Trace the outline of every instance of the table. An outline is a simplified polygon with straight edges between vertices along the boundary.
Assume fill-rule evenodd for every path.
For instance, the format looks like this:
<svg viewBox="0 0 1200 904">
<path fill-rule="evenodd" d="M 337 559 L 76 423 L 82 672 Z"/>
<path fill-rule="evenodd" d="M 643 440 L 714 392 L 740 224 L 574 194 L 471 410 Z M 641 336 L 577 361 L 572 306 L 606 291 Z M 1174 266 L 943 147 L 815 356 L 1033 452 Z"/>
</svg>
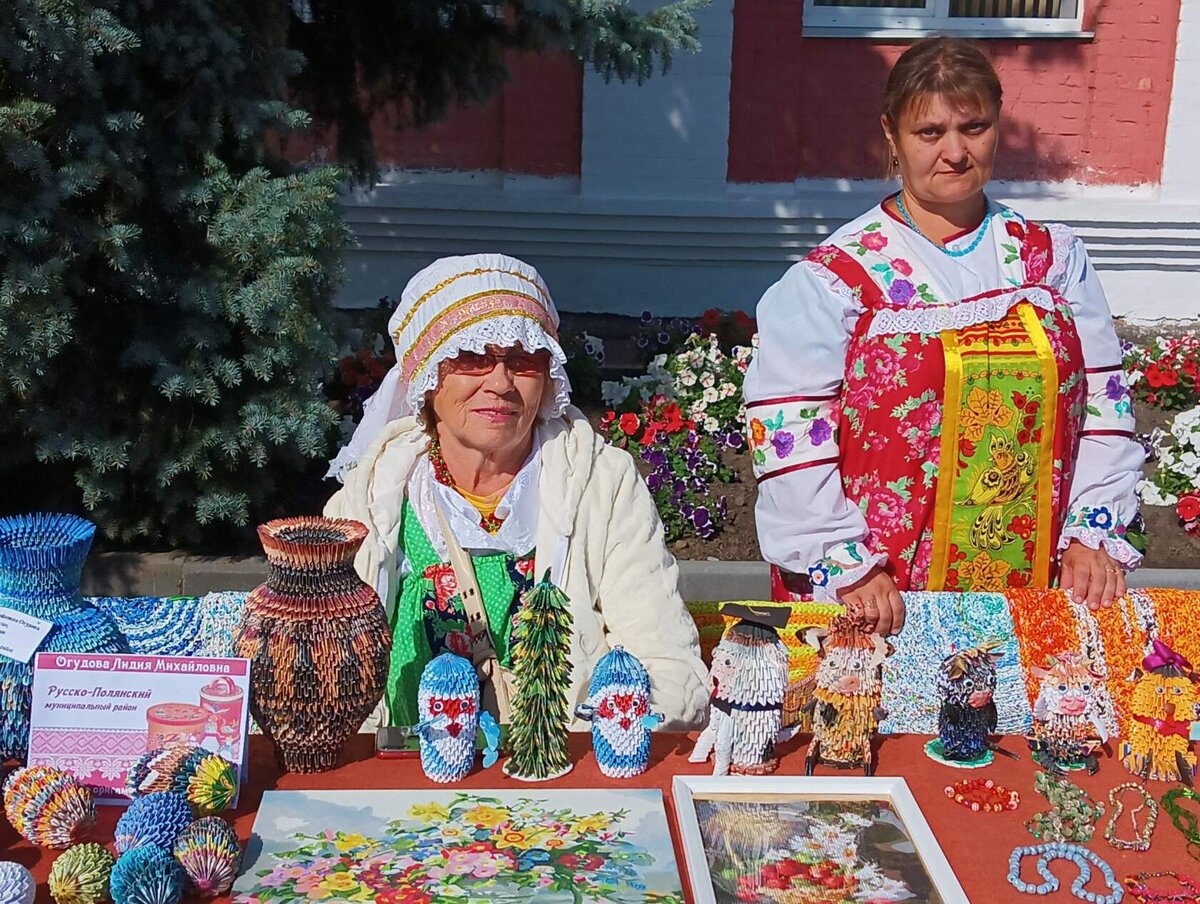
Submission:
<svg viewBox="0 0 1200 904">
<path fill-rule="evenodd" d="M 1035 843 L 1023 826 L 1024 820 L 1048 805 L 1033 789 L 1035 768 L 1020 737 L 1003 738 L 1002 747 L 1021 754 L 1019 762 L 1002 757 L 985 770 L 959 770 L 932 762 L 922 752 L 925 736 L 883 736 L 878 741 L 877 775 L 903 775 L 971 901 L 991 904 L 1032 901 L 1016 892 L 1006 881 L 1008 857 L 1015 846 Z M 416 759 L 379 760 L 373 757 L 373 735 L 354 735 L 348 744 L 340 768 L 316 775 L 280 774 L 269 743 L 263 736 L 251 736 L 250 781 L 230 818 L 244 843 L 249 837 L 263 789 L 296 790 L 354 788 L 601 788 L 616 782 L 599 775 L 588 734 L 571 737 L 573 772 L 561 779 L 534 787 L 505 777 L 498 766 L 474 772 L 458 786 L 439 786 L 425 778 Z M 1161 812 L 1148 853 L 1115 850 L 1102 839 L 1107 811 L 1089 847 L 1111 864 L 1119 880 L 1129 873 L 1173 869 L 1200 877 L 1200 864 L 1188 857 L 1184 838 Z M 708 774 L 712 767 L 686 762 L 694 736 L 660 732 L 654 735 L 649 771 L 620 785 L 662 789 L 685 887 L 687 879 L 670 797 L 671 778 L 677 774 Z M 957 779 L 982 775 L 1021 793 L 1021 805 L 1014 813 L 971 813 L 944 797 L 944 787 Z M 16 860 L 30 868 L 39 882 L 38 904 L 52 904 L 45 882 L 56 852 L 34 849 L 0 818 L 0 859 Z M 1130 778 L 1116 758 L 1104 758 L 1098 775 L 1074 774 L 1072 779 L 1107 807 L 1108 790 Z M 806 736 L 783 745 L 780 775 L 802 775 Z M 109 843 L 122 808 L 101 806 L 95 839 Z M 1057 894 L 1036 900 L 1075 902 L 1069 891 L 1073 866 L 1058 864 L 1063 887 Z M 1149 788 L 1157 799 L 1169 788 L 1166 784 L 1154 783 Z M 1033 863 L 1026 862 L 1026 880 L 1033 878 Z M 818 769 L 817 774 L 836 774 L 836 770 Z"/>
</svg>

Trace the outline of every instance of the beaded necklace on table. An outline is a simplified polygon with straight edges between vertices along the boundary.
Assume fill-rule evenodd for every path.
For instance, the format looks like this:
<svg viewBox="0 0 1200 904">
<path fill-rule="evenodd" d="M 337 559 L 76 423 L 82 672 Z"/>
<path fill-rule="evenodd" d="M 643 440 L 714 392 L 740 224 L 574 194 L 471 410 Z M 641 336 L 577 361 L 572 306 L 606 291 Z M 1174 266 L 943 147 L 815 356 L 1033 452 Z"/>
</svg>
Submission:
<svg viewBox="0 0 1200 904">
<path fill-rule="evenodd" d="M 930 239 L 917 225 L 907 209 L 903 199 L 903 192 L 899 192 L 895 197 L 896 206 L 908 226 L 915 232 L 923 237 L 945 254 L 951 257 L 958 258 L 965 257 L 975 250 L 982 242 L 989 230 L 991 218 L 991 206 L 985 197 L 985 213 L 983 221 L 977 229 L 977 233 L 971 243 L 964 249 L 950 249 L 941 244 Z"/>
<path fill-rule="evenodd" d="M 1195 814 L 1179 806 L 1176 802 L 1181 797 L 1200 803 L 1200 793 L 1188 788 L 1181 788 L 1170 789 L 1161 799 L 1162 808 L 1174 825 L 1186 839 L 1188 853 L 1195 859 L 1200 860 L 1200 832 L 1197 828 L 1199 820 Z"/>
<path fill-rule="evenodd" d="M 1158 804 L 1150 794 L 1141 786 L 1131 781 L 1116 786 L 1109 791 L 1108 799 L 1111 809 L 1111 816 L 1103 835 L 1110 845 L 1120 850 L 1145 851 L 1149 849 L 1151 837 L 1157 820 Z M 1142 800 L 1141 805 L 1131 810 L 1129 821 L 1133 828 L 1135 837 L 1132 841 L 1116 837 L 1118 821 L 1125 808 L 1121 798 L 1123 793 L 1131 790 L 1139 794 Z M 1138 829 L 1136 815 L 1144 809 L 1148 811 L 1142 826 Z"/>
<path fill-rule="evenodd" d="M 1070 860 L 1078 866 L 1079 874 L 1072 883 L 1071 890 L 1074 896 L 1092 904 L 1120 904 L 1125 893 L 1108 863 L 1088 849 L 1076 844 L 1055 842 L 1047 844 L 1016 848 L 1010 855 L 1008 881 L 1018 892 L 1033 895 L 1046 895 L 1057 891 L 1061 882 L 1049 869 L 1050 862 L 1060 859 Z M 1021 864 L 1024 857 L 1037 855 L 1036 870 L 1044 881 L 1038 886 L 1020 879 Z M 1099 869 L 1109 890 L 1107 895 L 1085 890 L 1092 876 L 1092 865 Z"/>
<path fill-rule="evenodd" d="M 1142 904 L 1194 904 L 1200 900 L 1200 887 L 1188 876 L 1171 871 L 1161 871 L 1159 872 L 1144 872 L 1125 877 L 1125 885 L 1130 894 Z M 1180 891 L 1169 891 L 1152 888 L 1147 885 L 1149 879 L 1167 878 L 1174 879 L 1180 887 Z"/>
<path fill-rule="evenodd" d="M 436 481 L 463 494 L 455 485 L 443 456 L 438 439 L 433 438 L 430 442 L 428 455 Z M 489 534 L 494 534 L 499 531 L 503 523 L 504 519 L 496 515 L 495 511 L 489 512 L 480 511 L 476 508 L 480 515 L 481 527 Z"/>
</svg>

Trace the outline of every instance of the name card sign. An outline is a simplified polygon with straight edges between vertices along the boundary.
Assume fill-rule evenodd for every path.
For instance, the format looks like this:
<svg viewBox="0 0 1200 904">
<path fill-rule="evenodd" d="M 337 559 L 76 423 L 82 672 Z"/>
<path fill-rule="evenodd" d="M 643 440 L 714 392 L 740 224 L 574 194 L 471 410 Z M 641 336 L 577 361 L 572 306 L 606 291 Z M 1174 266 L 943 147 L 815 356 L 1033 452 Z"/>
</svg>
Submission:
<svg viewBox="0 0 1200 904">
<path fill-rule="evenodd" d="M 35 657 L 28 764 L 54 766 L 71 772 L 82 782 L 92 787 L 99 803 L 128 803 L 125 785 L 128 772 L 141 756 L 175 741 L 193 744 L 217 752 L 238 766 L 239 782 L 245 781 L 248 730 L 249 660 L 237 659 L 42 652 Z"/>
<path fill-rule="evenodd" d="M 0 654 L 16 661 L 28 663 L 41 643 L 53 627 L 52 623 L 0 605 Z"/>
</svg>

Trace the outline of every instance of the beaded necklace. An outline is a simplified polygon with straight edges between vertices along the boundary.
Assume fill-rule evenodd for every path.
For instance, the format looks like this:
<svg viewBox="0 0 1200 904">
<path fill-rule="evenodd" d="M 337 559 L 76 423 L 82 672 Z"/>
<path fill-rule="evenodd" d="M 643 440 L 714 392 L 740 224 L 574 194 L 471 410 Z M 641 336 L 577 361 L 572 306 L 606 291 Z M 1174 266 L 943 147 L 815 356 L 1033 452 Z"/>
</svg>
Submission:
<svg viewBox="0 0 1200 904">
<path fill-rule="evenodd" d="M 1200 888 L 1190 877 L 1169 871 L 1146 872 L 1128 876 L 1124 881 L 1129 893 L 1142 904 L 1194 904 L 1200 900 Z M 1157 878 L 1170 878 L 1175 880 L 1183 891 L 1169 892 L 1148 887 L 1146 881 Z"/>
<path fill-rule="evenodd" d="M 434 437 L 430 442 L 428 455 L 436 480 L 443 485 L 457 490 L 442 453 L 439 441 Z M 480 512 L 481 526 L 488 534 L 495 534 L 501 527 L 504 519 L 500 518 L 493 512 Z"/>
<path fill-rule="evenodd" d="M 1079 868 L 1079 874 L 1071 884 L 1072 895 L 1093 904 L 1118 904 L 1124 898 L 1124 890 L 1116 879 L 1111 866 L 1096 854 L 1079 845 L 1057 842 L 1017 848 L 1010 855 L 1008 878 L 1009 883 L 1020 893 L 1034 895 L 1046 895 L 1057 891 L 1061 882 L 1049 869 L 1050 862 L 1059 859 L 1071 860 Z M 1021 864 L 1024 858 L 1032 855 L 1037 855 L 1036 870 L 1044 881 L 1037 885 L 1026 882 L 1020 878 Z M 1108 887 L 1109 894 L 1104 895 L 1085 890 L 1092 876 L 1092 865 L 1099 869 Z"/>
<path fill-rule="evenodd" d="M 1145 851 L 1149 849 L 1151 837 L 1157 820 L 1158 804 L 1144 788 L 1134 782 L 1127 782 L 1116 786 L 1110 790 L 1108 797 L 1112 810 L 1111 817 L 1105 829 L 1104 836 L 1110 845 L 1119 850 Z M 1117 823 L 1124 810 L 1124 804 L 1120 799 L 1123 792 L 1131 789 L 1141 796 L 1143 803 L 1130 811 L 1130 820 L 1135 836 L 1132 841 L 1116 838 Z M 1145 809 L 1149 811 L 1140 830 L 1137 825 L 1136 814 Z"/>
<path fill-rule="evenodd" d="M 960 805 L 975 812 L 996 812 L 1018 809 L 1020 798 L 1018 792 L 998 785 L 991 779 L 976 778 L 957 782 L 944 788 L 946 796 Z"/>
<path fill-rule="evenodd" d="M 1026 821 L 1025 827 L 1035 838 L 1058 842 L 1089 842 L 1093 836 L 1096 822 L 1104 813 L 1104 806 L 1090 798 L 1085 791 L 1068 781 L 1054 776 L 1047 772 L 1039 772 L 1035 778 L 1035 789 L 1051 803 L 1051 810 L 1037 814 Z"/>
<path fill-rule="evenodd" d="M 985 197 L 985 213 L 983 221 L 979 227 L 974 239 L 966 248 L 959 250 L 950 249 L 941 244 L 930 239 L 917 225 L 906 208 L 903 198 L 903 192 L 899 192 L 895 197 L 896 206 L 908 226 L 948 256 L 956 258 L 965 257 L 975 250 L 982 242 L 989 229 L 991 217 L 991 204 Z"/>
<path fill-rule="evenodd" d="M 1163 809 L 1167 814 L 1176 828 L 1182 833 L 1187 841 L 1187 851 L 1195 859 L 1200 860 L 1200 833 L 1197 829 L 1197 815 L 1177 805 L 1176 801 L 1182 796 L 1200 804 L 1200 794 L 1189 788 L 1181 788 L 1170 789 L 1161 799 Z"/>
</svg>

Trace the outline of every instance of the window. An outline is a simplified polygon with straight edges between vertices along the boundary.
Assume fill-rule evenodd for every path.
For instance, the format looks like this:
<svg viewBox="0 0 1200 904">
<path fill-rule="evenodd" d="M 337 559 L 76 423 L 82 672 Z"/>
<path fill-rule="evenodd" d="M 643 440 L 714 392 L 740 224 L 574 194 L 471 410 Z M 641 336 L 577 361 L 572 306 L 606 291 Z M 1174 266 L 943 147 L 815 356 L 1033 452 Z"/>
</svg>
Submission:
<svg viewBox="0 0 1200 904">
<path fill-rule="evenodd" d="M 982 37 L 1023 37 L 1084 36 L 1082 21 L 1083 0 L 805 0 L 804 33 L 809 36 L 917 37 L 932 34 L 953 34 Z"/>
</svg>

